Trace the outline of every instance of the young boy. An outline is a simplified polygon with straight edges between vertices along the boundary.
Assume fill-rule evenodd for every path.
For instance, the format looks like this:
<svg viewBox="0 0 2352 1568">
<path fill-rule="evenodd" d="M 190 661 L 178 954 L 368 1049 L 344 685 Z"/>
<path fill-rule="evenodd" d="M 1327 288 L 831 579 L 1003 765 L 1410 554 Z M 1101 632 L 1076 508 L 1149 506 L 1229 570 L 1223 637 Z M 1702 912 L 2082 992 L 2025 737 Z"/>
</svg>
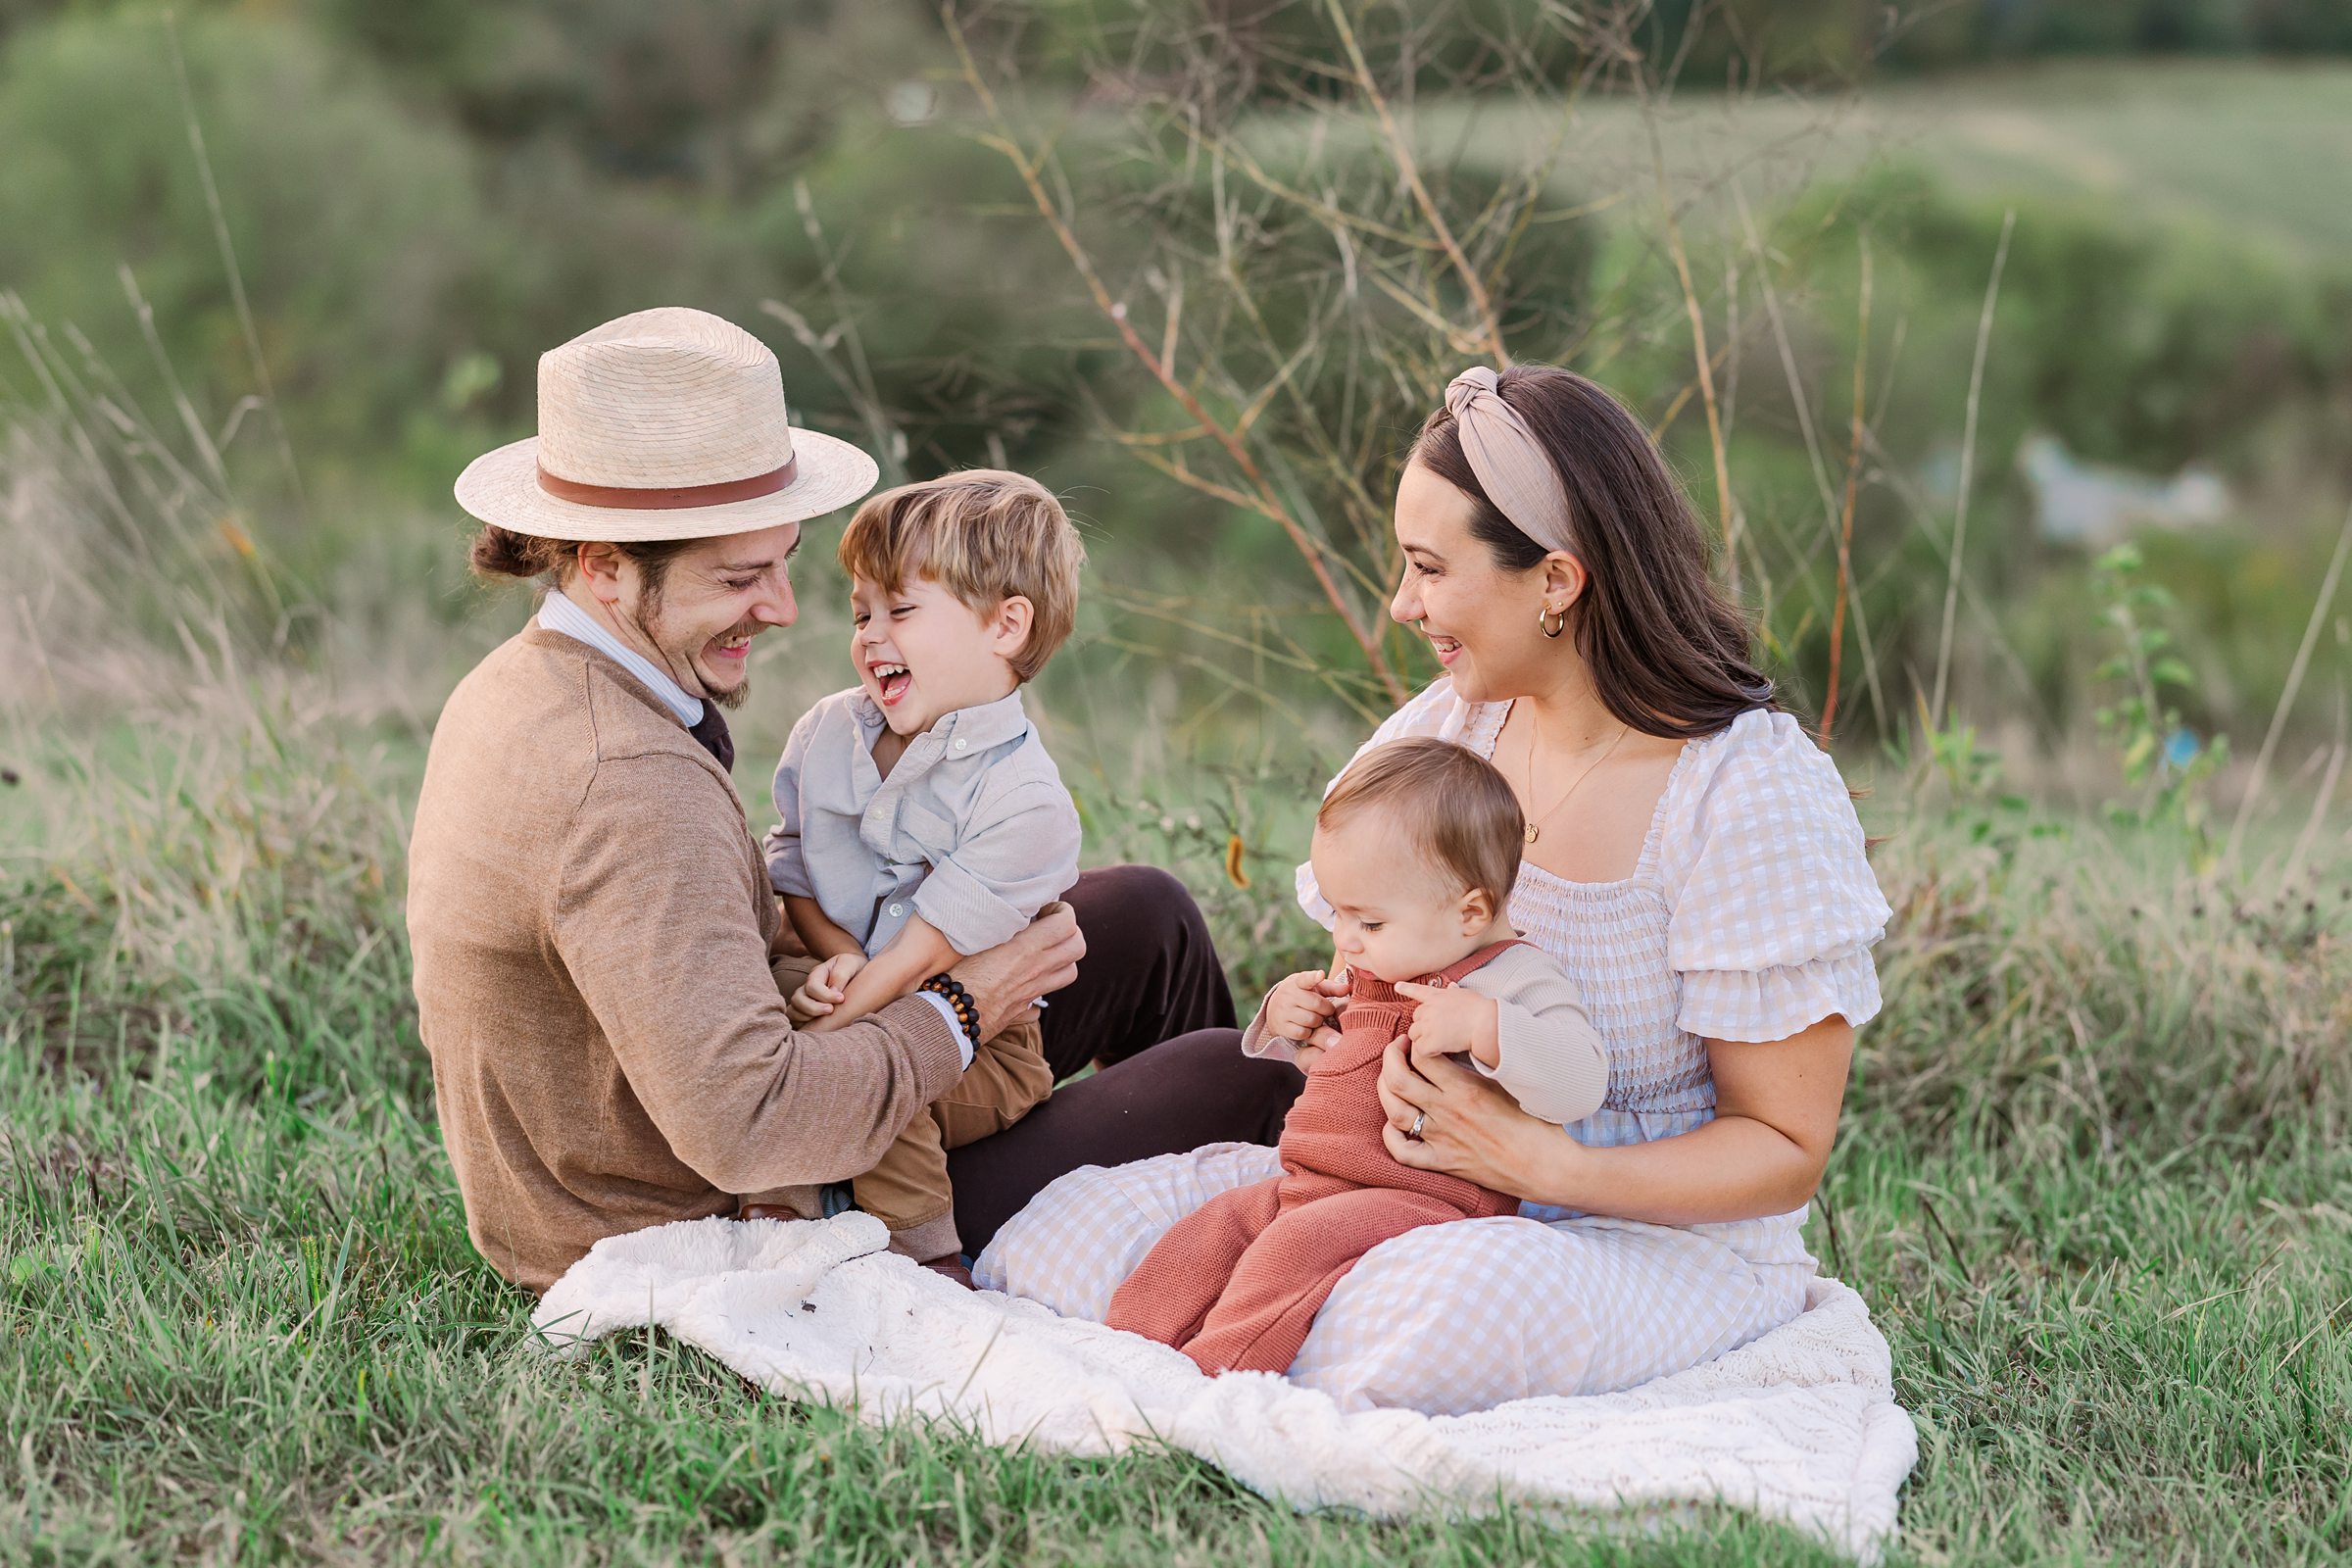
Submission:
<svg viewBox="0 0 2352 1568">
<path fill-rule="evenodd" d="M 838 557 L 852 578 L 852 656 L 860 684 L 820 701 L 795 726 L 773 779 L 778 822 L 764 840 L 770 879 L 803 945 L 819 962 L 788 1002 L 795 1021 L 816 1031 L 836 1029 L 915 989 L 964 956 L 1006 941 L 1076 881 L 1081 832 L 1075 806 L 1023 709 L 1020 688 L 1040 671 L 1072 628 L 1084 549 L 1062 507 L 1040 483 L 1009 471 L 970 470 L 890 491 L 865 501 L 843 535 Z M 945 1152 L 1013 1124 L 1052 1091 L 1036 1008 L 976 1048 L 960 1083 L 906 1128 L 876 1168 L 854 1182 L 856 1203 L 890 1226 L 894 1250 L 929 1263 L 959 1254 Z"/>
<path fill-rule="evenodd" d="M 1319 889 L 1335 909 L 1334 943 L 1350 980 L 1338 1042 L 1307 1063 L 1307 1085 L 1287 1117 L 1279 1146 L 1284 1175 L 1221 1194 L 1168 1230 L 1112 1297 L 1104 1321 L 1176 1347 L 1211 1375 L 1228 1370 L 1287 1371 L 1335 1285 L 1372 1246 L 1426 1224 L 1516 1213 L 1519 1200 L 1454 1175 L 1405 1166 L 1388 1152 L 1377 1081 L 1389 1042 L 1408 1032 L 1418 1049 L 1469 1054 L 1483 1072 L 1500 1078 L 1532 1114 L 1575 1121 L 1598 1107 L 1606 1089 L 1607 1054 L 1573 982 L 1547 955 L 1516 937 L 1505 912 L 1525 843 L 1522 811 L 1507 783 L 1487 761 L 1449 741 L 1408 738 L 1369 750 L 1336 783 L 1318 812 L 1310 855 Z M 1268 1040 L 1303 1041 L 1328 1022 L 1336 1003 L 1313 970 L 1281 981 L 1244 1038 L 1254 1055 Z"/>
</svg>

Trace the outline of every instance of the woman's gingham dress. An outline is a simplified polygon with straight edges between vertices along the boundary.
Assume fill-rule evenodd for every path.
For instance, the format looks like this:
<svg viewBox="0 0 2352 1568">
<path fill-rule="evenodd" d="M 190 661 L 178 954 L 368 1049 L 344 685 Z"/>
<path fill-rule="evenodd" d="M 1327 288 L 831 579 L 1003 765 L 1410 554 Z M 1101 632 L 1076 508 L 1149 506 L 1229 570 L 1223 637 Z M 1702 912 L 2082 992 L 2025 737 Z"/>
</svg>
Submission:
<svg viewBox="0 0 2352 1568">
<path fill-rule="evenodd" d="M 1838 769 L 1788 714 L 1755 710 L 1680 753 L 1630 878 L 1578 884 L 1527 864 L 1510 900 L 1512 922 L 1574 978 L 1609 1050 L 1610 1085 L 1602 1108 L 1566 1131 L 1588 1146 L 1618 1146 L 1679 1135 L 1711 1120 L 1716 1097 L 1704 1041 L 1778 1042 L 1837 1013 L 1858 1028 L 1880 1009 L 1871 951 L 1890 913 L 1865 858 L 1863 835 Z M 1794 1317 L 1816 1267 L 1800 1237 L 1805 1209 L 1762 1219 L 1673 1228 L 1526 1204 L 1517 1215 L 1423 1228 L 1376 1247 L 1334 1290 L 1289 1374 L 1350 1407 L 1394 1406 L 1455 1414 L 1530 1396 L 1612 1392 L 1711 1359 Z M 1274 1149 L 1222 1144 L 1114 1168 L 1081 1167 L 1054 1182 L 998 1234 L 973 1270 L 981 1286 L 1037 1299 L 1064 1314 L 1100 1319 L 1113 1292 L 1168 1226 L 1221 1191 L 1280 1173 Z M 1385 722 L 1367 746 L 1403 736 L 1438 735 L 1490 757 L 1510 705 L 1461 703 L 1442 678 Z M 1300 905 L 1328 926 L 1333 914 L 1301 865 Z"/>
</svg>

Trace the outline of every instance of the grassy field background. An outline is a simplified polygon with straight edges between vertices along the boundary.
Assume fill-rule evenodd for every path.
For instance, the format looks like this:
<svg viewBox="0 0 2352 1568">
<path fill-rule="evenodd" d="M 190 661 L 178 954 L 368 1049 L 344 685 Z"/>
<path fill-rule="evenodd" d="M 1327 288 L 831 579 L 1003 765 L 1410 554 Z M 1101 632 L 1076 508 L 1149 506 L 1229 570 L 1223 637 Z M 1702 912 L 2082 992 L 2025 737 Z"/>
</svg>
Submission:
<svg viewBox="0 0 2352 1568">
<path fill-rule="evenodd" d="M 1298 1517 L 1175 1455 L 1085 1463 L 978 1447 L 948 1432 L 872 1431 L 761 1395 L 657 1334 L 621 1336 L 570 1366 L 529 1348 L 527 1306 L 471 1253 L 434 1121 L 400 916 L 407 823 L 433 717 L 452 680 L 525 615 L 525 598 L 465 585 L 446 484 L 465 456 L 528 428 L 530 355 L 606 314 L 677 297 L 758 323 L 778 343 L 799 407 L 916 471 L 994 456 L 1047 472 L 1086 513 L 1094 564 L 1082 632 L 1041 688 L 1051 743 L 1085 810 L 1090 859 L 1164 863 L 1196 889 L 1244 994 L 1313 953 L 1287 890 L 1316 784 L 1362 733 L 1378 694 L 1267 516 L 1189 491 L 1114 437 L 1180 430 L 955 104 L 919 139 L 796 76 L 808 116 L 721 104 L 674 135 L 635 110 L 450 74 L 358 7 L 198 7 L 185 22 L 186 98 L 151 17 L 95 5 L 0 24 L 0 317 L 18 351 L 0 381 L 0 1564 L 161 1561 L 1359 1563 L 1807 1562 L 1815 1547 L 1731 1512 L 1644 1532 L 1512 1509 L 1479 1522 Z M 2352 628 L 2323 601 L 2346 495 L 2352 66 L 2243 61 L 2046 64 L 1834 90 L 1585 102 L 1517 249 L 1489 250 L 1530 358 L 1556 352 L 1611 383 L 1657 424 L 1711 525 L 1722 514 L 1648 149 L 1652 128 L 1725 372 L 1726 453 L 1769 662 L 1808 718 L 1825 693 L 1838 552 L 1798 410 L 1820 432 L 1834 498 L 1858 358 L 1876 443 L 1856 471 L 1844 720 L 1836 738 L 1896 916 L 1810 1245 L 1871 1302 L 1923 1440 L 1896 1562 L 2328 1562 L 2352 1558 L 2352 846 L 2339 793 Z M 1047 74 L 1010 102 L 1068 149 L 1081 238 L 1184 351 L 1215 414 L 1254 370 L 1192 172 L 1154 165 L 1120 97 Z M 1371 602 L 1386 558 L 1348 531 L 1452 344 L 1437 331 L 1367 371 L 1347 354 L 1419 330 L 1367 315 L 1360 339 L 1298 342 L 1302 414 L 1270 402 L 1262 450 Z M 2151 476 L 2209 462 L 2231 483 L 2232 514 L 2208 534 L 2145 536 L 2130 571 L 2038 538 L 2014 454 L 2034 431 Z M 1558 131 L 1560 104 L 1463 91 L 1413 102 L 1413 141 L 1469 242 L 1507 158 Z M 840 583 L 821 560 L 808 570 L 803 626 L 759 646 L 738 781 L 757 813 L 770 758 L 805 703 L 842 683 Z M 1369 116 L 1250 102 L 1225 127 L 1277 179 L 1329 179 L 1395 218 Z M 1930 723 L 1967 385 L 1988 264 L 2013 214 L 2015 243 L 1984 372 L 1978 495 L 1948 710 Z M 879 6 L 832 12 L 803 53 L 861 94 L 956 79 L 938 28 Z M 1304 320 L 1332 265 L 1270 205 L 1244 213 L 1236 265 Z M 261 404 L 219 236 L 233 241 L 277 404 Z M 837 380 L 760 298 L 805 306 L 819 349 L 868 364 Z M 217 233 L 188 151 L 197 110 L 224 200 Z M 1364 472 L 1335 473 L 1313 442 L 1351 418 Z M 1183 336 L 1151 280 L 1193 266 Z M 1391 281 L 1459 311 L 1445 279 L 1398 265 Z M 151 346 L 116 264 L 155 308 Z M 1788 341 L 1760 327 L 1770 279 Z"/>
<path fill-rule="evenodd" d="M 1740 1516 L 1688 1520 L 1654 1539 L 1529 1516 L 1388 1526 L 1290 1515 L 1180 1456 L 1085 1463 L 979 1448 L 946 1433 L 874 1432 L 760 1395 L 657 1334 L 621 1336 L 577 1367 L 546 1361 L 526 1342 L 527 1299 L 500 1286 L 472 1254 L 434 1128 L 396 911 L 406 779 L 363 744 L 260 705 L 243 732 L 202 740 L 170 722 L 46 802 L 48 856 L 13 861 L 0 939 L 10 1049 L 2 1057 L 0 1408 L 17 1440 L 0 1504 L 0 1560 L 743 1561 L 1616 1562 L 1812 1560 L 1814 1548 Z M 2352 1178 L 2341 1045 L 2352 1022 L 2342 867 L 2240 904 L 2167 868 L 2179 847 L 2042 816 L 1988 837 L 1871 802 L 1897 929 L 1882 953 L 1890 1011 L 1867 1032 L 1841 1140 L 1809 1237 L 1825 1267 L 1861 1288 L 1894 1349 L 1897 1393 L 1923 1431 L 1897 1561 L 2328 1560 L 2352 1545 L 2345 1414 L 2352 1401 Z M 1267 965 L 1243 908 L 1221 903 L 1218 938 L 1244 974 Z"/>
</svg>

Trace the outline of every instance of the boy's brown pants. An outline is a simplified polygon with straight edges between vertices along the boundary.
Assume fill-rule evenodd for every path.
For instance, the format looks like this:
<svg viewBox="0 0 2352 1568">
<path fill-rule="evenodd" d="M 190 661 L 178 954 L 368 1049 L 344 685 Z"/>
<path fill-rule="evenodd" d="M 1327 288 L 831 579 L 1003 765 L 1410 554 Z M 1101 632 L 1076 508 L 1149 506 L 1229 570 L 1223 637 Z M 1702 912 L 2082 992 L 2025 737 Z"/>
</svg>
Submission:
<svg viewBox="0 0 2352 1568">
<path fill-rule="evenodd" d="M 970 1065 L 954 1088 L 916 1115 L 873 1169 L 854 1180 L 853 1191 L 858 1207 L 882 1219 L 892 1232 L 892 1250 L 923 1261 L 956 1253 L 961 1250 L 954 1216 L 954 1194 L 948 1171 L 947 1152 L 1007 1129 L 1049 1097 L 1054 1080 L 1045 1057 L 1039 1014 L 1033 1009 L 980 1045 Z"/>
<path fill-rule="evenodd" d="M 1055 1076 L 1045 1056 L 1040 1011 L 1033 1006 L 976 1049 L 972 1062 L 951 1090 L 913 1118 L 873 1169 L 853 1181 L 856 1206 L 882 1219 L 891 1232 L 891 1250 L 924 1262 L 962 1250 L 954 1215 L 954 1193 L 947 1167 L 947 1152 L 1010 1128 L 1051 1095 Z M 743 1216 L 791 1217 L 792 1207 L 781 1192 L 741 1196 L 737 1212 Z M 772 966 L 780 989 L 788 993 L 806 979 L 814 962 L 803 954 L 779 957 Z"/>
<path fill-rule="evenodd" d="M 1088 949 L 1073 985 L 1054 994 L 1042 1024 L 1047 1065 L 1055 1080 L 1067 1079 L 1094 1063 L 1104 1069 L 1059 1089 L 1006 1132 L 951 1150 L 956 1229 L 965 1249 L 975 1253 L 1045 1186 L 1078 1165 L 1109 1166 L 1220 1142 L 1273 1144 L 1302 1078 L 1289 1062 L 1242 1056 L 1227 981 L 1199 907 L 1178 880 L 1157 867 L 1123 865 L 1086 870 L 1064 898 L 1076 909 Z M 766 1207 L 772 1218 L 812 1217 L 811 1189 L 804 1185 Z M 780 994 L 790 995 L 813 964 L 806 955 L 792 954 L 774 963 Z"/>
</svg>

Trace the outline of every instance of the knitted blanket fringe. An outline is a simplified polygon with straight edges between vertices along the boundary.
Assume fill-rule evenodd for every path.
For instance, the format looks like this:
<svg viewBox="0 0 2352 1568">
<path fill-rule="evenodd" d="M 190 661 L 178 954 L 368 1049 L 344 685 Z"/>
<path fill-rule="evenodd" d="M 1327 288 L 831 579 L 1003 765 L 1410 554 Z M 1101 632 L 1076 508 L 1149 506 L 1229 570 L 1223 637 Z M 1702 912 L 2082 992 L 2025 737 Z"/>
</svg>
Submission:
<svg viewBox="0 0 2352 1568">
<path fill-rule="evenodd" d="M 1500 1502 L 1668 1519 L 1704 1503 L 1727 1503 L 1795 1527 L 1864 1562 L 1875 1562 L 1895 1533 L 1897 1493 L 1917 1454 L 1916 1430 L 1891 1396 L 1889 1351 L 1855 1292 L 1834 1280 L 1816 1280 L 1800 1317 L 1717 1360 L 1615 1395 L 1523 1399 L 1470 1415 L 1434 1417 L 1396 1408 L 1345 1412 L 1327 1396 L 1259 1372 L 1206 1378 L 1179 1351 L 1098 1324 L 1060 1317 L 1036 1302 L 962 1288 L 887 1250 L 882 1223 L 856 1211 L 822 1221 L 684 1221 L 601 1241 L 545 1295 L 533 1322 L 559 1352 L 579 1354 L 594 1338 L 636 1326 L 659 1325 L 773 1393 L 838 1405 L 874 1424 L 911 1416 L 949 1422 L 989 1442 L 1100 1457 L 1155 1442 L 1201 1456 L 1262 1494 L 1301 1509 L 1341 1508 L 1384 1519 L 1429 1508 L 1462 1515 L 1489 1512 Z"/>
</svg>

